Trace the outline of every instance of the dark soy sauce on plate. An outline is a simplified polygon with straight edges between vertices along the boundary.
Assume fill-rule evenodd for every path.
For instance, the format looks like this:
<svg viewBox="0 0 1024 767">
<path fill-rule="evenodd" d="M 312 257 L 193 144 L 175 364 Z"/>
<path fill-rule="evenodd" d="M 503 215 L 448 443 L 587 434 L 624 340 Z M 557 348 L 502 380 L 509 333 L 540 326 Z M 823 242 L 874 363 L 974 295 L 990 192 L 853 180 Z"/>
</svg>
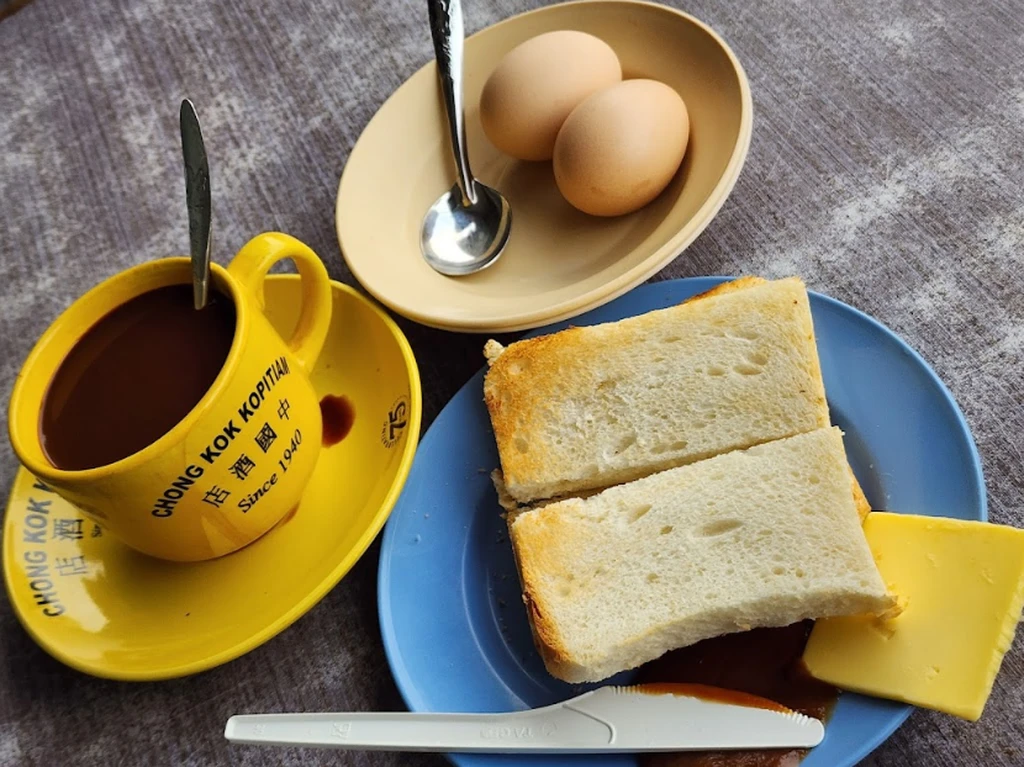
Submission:
<svg viewBox="0 0 1024 767">
<path fill-rule="evenodd" d="M 158 440 L 180 422 L 204 396 L 225 364 L 235 334 L 236 312 L 231 298 L 211 290 L 207 306 L 198 312 L 194 307 L 191 283 L 157 288 L 125 302 L 101 318 L 77 342 L 59 366 L 45 393 L 39 425 L 40 440 L 47 458 L 57 469 L 82 470 L 108 465 L 129 456 Z"/>
<path fill-rule="evenodd" d="M 760 629 L 718 637 L 669 653 L 643 666 L 638 673 L 637 683 L 689 683 L 707 685 L 759 696 L 823 721 L 827 718 L 838 697 L 838 689 L 814 679 L 804 669 L 801 657 L 814 622 L 805 621 L 782 628 Z M 643 754 L 639 756 L 640 767 L 796 767 L 807 753 L 806 749 L 765 749 L 760 750 Z"/>
</svg>

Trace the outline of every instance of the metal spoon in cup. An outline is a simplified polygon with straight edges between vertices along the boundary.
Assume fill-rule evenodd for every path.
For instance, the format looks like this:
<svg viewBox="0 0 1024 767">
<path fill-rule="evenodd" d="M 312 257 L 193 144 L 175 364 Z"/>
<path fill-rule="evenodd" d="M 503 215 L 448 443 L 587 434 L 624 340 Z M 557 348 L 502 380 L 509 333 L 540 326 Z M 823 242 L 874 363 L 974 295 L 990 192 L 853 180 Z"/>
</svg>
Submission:
<svg viewBox="0 0 1024 767">
<path fill-rule="evenodd" d="M 457 180 L 451 190 L 440 197 L 428 211 L 422 225 L 420 242 L 422 255 L 430 266 L 440 273 L 452 276 L 467 275 L 484 269 L 496 261 L 507 243 L 511 225 L 511 210 L 508 202 L 499 192 L 475 179 L 470 168 L 465 131 L 462 86 L 463 58 L 463 23 L 460 0 L 429 0 L 428 6 L 431 30 L 453 155 L 457 171 Z"/>
<path fill-rule="evenodd" d="M 191 100 L 184 99 L 180 109 L 180 127 L 185 174 L 193 284 L 194 304 L 196 310 L 201 310 L 207 304 L 210 278 L 211 232 L 212 222 L 210 184 L 208 162 L 197 114 Z"/>
</svg>

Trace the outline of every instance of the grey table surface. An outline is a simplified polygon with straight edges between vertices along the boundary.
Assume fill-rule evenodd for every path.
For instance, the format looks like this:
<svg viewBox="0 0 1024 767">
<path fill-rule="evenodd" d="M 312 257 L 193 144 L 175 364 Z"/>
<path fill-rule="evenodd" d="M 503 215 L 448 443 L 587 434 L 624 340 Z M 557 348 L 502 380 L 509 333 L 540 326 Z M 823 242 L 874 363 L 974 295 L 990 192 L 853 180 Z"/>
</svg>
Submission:
<svg viewBox="0 0 1024 767">
<path fill-rule="evenodd" d="M 992 520 L 1024 527 L 1024 384 L 1021 377 L 1024 337 L 1024 8 L 1020 1 L 880 0 L 846 4 L 793 0 L 691 0 L 683 8 L 713 25 L 734 47 L 750 77 L 756 113 L 751 154 L 734 192 L 705 234 L 654 279 L 713 274 L 802 275 L 809 285 L 865 310 L 904 336 L 933 365 L 963 408 L 984 459 Z M 311 244 L 337 279 L 354 283 L 339 254 L 332 221 L 336 187 L 349 150 L 374 111 L 401 82 L 432 56 L 423 1 L 361 2 L 226 0 L 204 3 L 34 0 L 0 4 L 0 385 L 6 401 L 19 365 L 44 327 L 85 287 L 132 264 L 187 249 L 175 106 L 185 93 L 199 104 L 213 163 L 218 261 L 260 230 L 281 229 Z M 376 544 L 343 582 L 293 627 L 243 658 L 191 678 L 152 684 L 115 683 L 86 677 L 52 660 L 31 641 L 0 596 L 0 765 L 275 764 L 441 765 L 439 758 L 229 747 L 220 736 L 225 717 L 237 711 L 400 709 L 381 645 L 375 605 Z M 1005 660 L 987 711 L 977 724 L 919 710 L 865 765 L 1024 765 L 1024 642 L 1019 640 Z M 422 366 L 426 428 L 446 401 L 481 364 L 480 337 L 435 331 L 401 321 Z M 537 3 L 528 0 L 465 0 L 470 32 Z M 0 489 L 11 486 L 17 463 L 4 440 L 0 450 Z"/>
</svg>

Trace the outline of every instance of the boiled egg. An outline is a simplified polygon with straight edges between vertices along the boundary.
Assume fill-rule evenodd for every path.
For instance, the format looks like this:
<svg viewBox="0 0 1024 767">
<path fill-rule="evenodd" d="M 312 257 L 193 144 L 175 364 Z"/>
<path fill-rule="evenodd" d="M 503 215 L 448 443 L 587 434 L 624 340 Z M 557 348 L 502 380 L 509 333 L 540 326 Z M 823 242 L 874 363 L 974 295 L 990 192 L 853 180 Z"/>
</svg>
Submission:
<svg viewBox="0 0 1024 767">
<path fill-rule="evenodd" d="M 684 157 L 689 137 L 689 116 L 683 100 L 673 88 L 655 80 L 638 79 L 624 81 L 594 93 L 576 107 L 565 121 L 558 134 L 553 153 L 554 176 L 560 192 L 570 204 L 582 211 L 597 216 L 615 216 L 635 211 L 650 202 L 662 192 L 676 173 Z"/>
<path fill-rule="evenodd" d="M 485 135 L 496 148 L 516 159 L 535 161 L 551 159 L 559 129 L 574 108 L 590 95 L 622 80 L 622 71 L 618 57 L 609 45 L 595 36 L 577 31 L 561 30 L 541 34 L 520 44 L 503 57 L 484 85 L 480 100 L 480 119 Z"/>
</svg>

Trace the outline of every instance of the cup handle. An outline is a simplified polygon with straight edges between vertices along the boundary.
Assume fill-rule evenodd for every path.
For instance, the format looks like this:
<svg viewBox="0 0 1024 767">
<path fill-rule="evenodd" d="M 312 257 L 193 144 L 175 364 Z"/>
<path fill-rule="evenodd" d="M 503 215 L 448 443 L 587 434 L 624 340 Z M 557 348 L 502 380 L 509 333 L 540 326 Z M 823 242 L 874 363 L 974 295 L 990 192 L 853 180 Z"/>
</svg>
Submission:
<svg viewBox="0 0 1024 767">
<path fill-rule="evenodd" d="M 294 333 L 287 343 L 293 355 L 307 373 L 311 370 L 323 346 L 331 322 L 332 300 L 330 278 L 320 258 L 305 244 L 293 237 L 279 232 L 267 232 L 252 238 L 237 254 L 227 268 L 228 272 L 254 295 L 262 312 L 265 305 L 263 285 L 268 271 L 278 261 L 291 258 L 296 265 L 300 276 L 302 296 L 301 311 Z"/>
</svg>

